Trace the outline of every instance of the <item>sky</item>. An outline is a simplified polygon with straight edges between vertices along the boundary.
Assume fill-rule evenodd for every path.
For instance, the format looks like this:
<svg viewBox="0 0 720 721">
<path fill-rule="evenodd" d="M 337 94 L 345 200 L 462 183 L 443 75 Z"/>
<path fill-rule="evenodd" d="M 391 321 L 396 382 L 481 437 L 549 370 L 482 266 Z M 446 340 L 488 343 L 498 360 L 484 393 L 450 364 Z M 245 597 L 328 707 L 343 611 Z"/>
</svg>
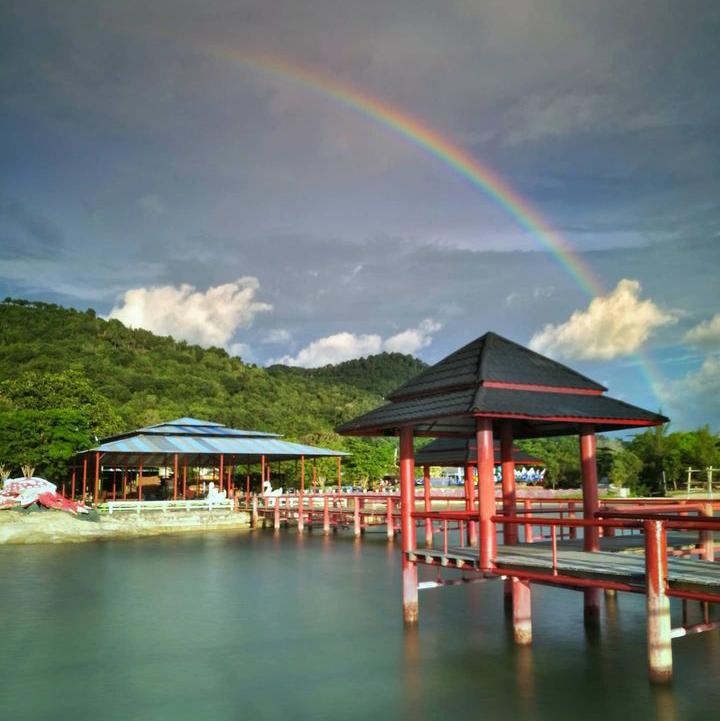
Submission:
<svg viewBox="0 0 720 721">
<path fill-rule="evenodd" d="M 73 306 L 206 346 L 217 345 L 259 366 L 279 362 L 309 367 L 385 351 L 410 352 L 431 364 L 489 329 L 566 363 L 609 387 L 611 395 L 672 417 L 673 428 L 720 427 L 720 33 L 720 6 L 715 2 L 516 0 L 252 0 L 1 1 L 0 22 L 0 294 Z M 550 245 L 493 194 L 399 130 L 346 101 L 348 97 L 369 99 L 432 131 L 483 170 L 494 173 L 550 231 Z M 567 249 L 564 261 L 551 251 L 553 245 Z"/>
</svg>

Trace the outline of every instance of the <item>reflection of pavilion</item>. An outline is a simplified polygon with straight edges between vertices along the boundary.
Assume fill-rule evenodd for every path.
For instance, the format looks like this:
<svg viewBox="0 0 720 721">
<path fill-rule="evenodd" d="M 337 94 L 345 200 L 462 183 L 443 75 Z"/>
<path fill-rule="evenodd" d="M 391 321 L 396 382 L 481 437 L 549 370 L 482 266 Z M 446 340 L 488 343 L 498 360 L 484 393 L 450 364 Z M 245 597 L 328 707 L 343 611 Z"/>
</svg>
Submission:
<svg viewBox="0 0 720 721">
<path fill-rule="evenodd" d="M 143 489 L 147 490 L 150 483 L 156 487 L 166 483 L 162 493 L 173 500 L 199 494 L 202 482 L 213 481 L 220 491 L 226 490 L 230 496 L 242 475 L 249 493 L 252 466 L 259 466 L 261 484 L 269 480 L 271 463 L 292 460 L 300 461 L 301 484 L 305 479 L 305 460 L 336 457 L 338 461 L 338 479 L 340 475 L 340 458 L 346 453 L 329 449 L 290 442 L 273 433 L 233 429 L 219 423 L 182 417 L 173 421 L 150 426 L 104 439 L 99 446 L 77 454 L 77 465 L 72 469 L 71 496 L 76 496 L 76 486 L 81 486 L 82 499 L 86 496 L 89 460 L 94 481 L 94 499 L 96 506 L 103 493 L 120 494 L 124 500 L 132 493 L 138 501 L 143 499 Z M 143 470 L 163 468 L 172 472 L 155 473 L 149 478 L 143 475 Z M 103 474 L 103 466 L 112 470 Z M 82 478 L 76 478 L 79 470 Z"/>
</svg>

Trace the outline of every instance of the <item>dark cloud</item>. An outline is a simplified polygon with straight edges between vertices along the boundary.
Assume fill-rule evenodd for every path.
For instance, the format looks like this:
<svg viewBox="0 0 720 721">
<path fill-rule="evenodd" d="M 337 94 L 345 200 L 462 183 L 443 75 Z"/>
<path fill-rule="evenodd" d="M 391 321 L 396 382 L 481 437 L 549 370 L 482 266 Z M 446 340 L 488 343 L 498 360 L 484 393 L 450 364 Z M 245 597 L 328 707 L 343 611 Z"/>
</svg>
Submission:
<svg viewBox="0 0 720 721">
<path fill-rule="evenodd" d="M 30 0 L 4 3 L 0 11 L 0 196 L 1 290 L 107 310 L 129 288 L 188 283 L 202 290 L 251 275 L 261 282 L 257 298 L 274 306 L 238 339 L 261 353 L 295 353 L 314 339 L 342 331 L 390 336 L 432 318 L 444 325 L 422 352 L 429 361 L 488 327 L 525 342 L 545 323 L 560 323 L 588 304 L 586 295 L 525 227 L 448 165 L 364 116 L 289 80 L 266 75 L 233 60 L 231 51 L 281 53 L 397 105 L 431 125 L 497 171 L 577 250 L 609 291 L 623 278 L 638 279 L 653 302 L 678 314 L 679 322 L 652 335 L 650 349 L 660 357 L 682 343 L 683 332 L 716 312 L 720 174 L 719 8 L 715 2 L 694 2 L 678 8 L 650 0 L 592 3 L 567 0 L 450 0 L 367 0 L 363 3 L 334 0 L 133 0 L 99 3 L 76 0 L 56 5 Z M 587 367 L 638 401 L 654 402 L 632 366 Z M 264 348 L 261 340 L 278 327 L 289 333 L 288 348 Z M 670 379 L 686 375 L 685 365 L 665 363 Z"/>
</svg>

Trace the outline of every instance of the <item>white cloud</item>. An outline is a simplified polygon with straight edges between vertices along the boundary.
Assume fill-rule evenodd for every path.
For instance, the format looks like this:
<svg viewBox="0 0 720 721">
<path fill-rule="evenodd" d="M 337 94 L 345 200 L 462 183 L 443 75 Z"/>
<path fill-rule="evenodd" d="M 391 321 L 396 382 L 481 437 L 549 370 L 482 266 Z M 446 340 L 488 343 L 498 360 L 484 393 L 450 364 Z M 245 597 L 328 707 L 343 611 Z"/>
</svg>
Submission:
<svg viewBox="0 0 720 721">
<path fill-rule="evenodd" d="M 655 328 L 677 321 L 675 316 L 662 310 L 649 299 L 640 300 L 641 285 L 637 280 L 622 279 L 609 295 L 594 298 L 586 310 L 576 310 L 567 321 L 558 325 L 548 324 L 531 338 L 530 347 L 537 351 L 572 359 L 596 360 L 607 360 L 634 353 L 642 346 Z"/>
<path fill-rule="evenodd" d="M 720 423 L 720 418 L 715 400 L 720 394 L 720 357 L 714 355 L 707 357 L 699 368 L 676 380 L 670 381 L 662 385 L 660 389 L 663 401 L 668 404 L 671 419 L 680 425 L 690 428 L 696 427 L 702 422 L 708 421 L 714 424 Z"/>
<path fill-rule="evenodd" d="M 683 340 L 690 345 L 706 348 L 720 347 L 720 312 L 708 320 L 702 322 L 688 331 Z"/>
<path fill-rule="evenodd" d="M 271 329 L 264 337 L 262 342 L 266 344 L 284 344 L 290 342 L 292 338 L 291 333 L 285 329 Z"/>
<path fill-rule="evenodd" d="M 342 332 L 313 341 L 294 357 L 286 356 L 269 361 L 270 364 L 278 363 L 288 365 L 307 367 L 318 367 L 330 364 L 334 364 L 355 358 L 379 353 L 382 349 L 382 340 L 380 336 L 375 334 L 368 334 L 358 335 L 347 332 Z"/>
<path fill-rule="evenodd" d="M 423 320 L 416 329 L 408 329 L 385 340 L 383 347 L 384 351 L 408 354 L 413 354 L 422 348 L 428 346 L 432 341 L 432 335 L 442 328 L 442 324 L 429 318 Z"/>
<path fill-rule="evenodd" d="M 293 357 L 288 355 L 270 360 L 269 364 L 280 364 L 305 367 L 319 367 L 369 355 L 377 354 L 383 351 L 405 353 L 414 353 L 432 343 L 432 334 L 440 330 L 442 324 L 429 318 L 422 321 L 417 328 L 405 330 L 383 341 L 379 334 L 363 334 L 359 335 L 348 332 L 343 332 L 321 338 L 312 342 Z"/>
<path fill-rule="evenodd" d="M 190 285 L 137 288 L 126 291 L 120 303 L 113 307 L 108 317 L 118 319 L 129 327 L 146 329 L 159 334 L 165 334 L 205 346 L 226 346 L 238 328 L 250 326 L 257 313 L 272 310 L 271 305 L 253 300 L 260 285 L 256 277 L 241 277 L 234 282 L 208 288 L 206 292 L 200 292 Z"/>
</svg>

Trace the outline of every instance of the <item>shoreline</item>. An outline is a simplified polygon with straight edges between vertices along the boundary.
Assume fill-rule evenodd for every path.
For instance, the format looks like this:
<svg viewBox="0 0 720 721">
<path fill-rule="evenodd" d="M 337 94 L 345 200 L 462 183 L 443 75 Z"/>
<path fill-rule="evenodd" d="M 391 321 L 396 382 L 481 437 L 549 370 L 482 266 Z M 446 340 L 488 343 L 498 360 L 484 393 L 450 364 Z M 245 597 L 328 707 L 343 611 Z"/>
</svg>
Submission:
<svg viewBox="0 0 720 721">
<path fill-rule="evenodd" d="M 114 540 L 226 530 L 250 530 L 250 518 L 248 513 L 240 511 L 230 512 L 197 511 L 193 512 L 178 512 L 170 514 L 154 514 L 138 515 L 134 513 L 105 515 L 93 520 L 81 519 L 65 512 L 52 510 L 42 511 L 24 511 L 8 510 L 0 513 L 0 545 L 24 545 L 50 543 L 79 543 L 100 540 Z"/>
</svg>

